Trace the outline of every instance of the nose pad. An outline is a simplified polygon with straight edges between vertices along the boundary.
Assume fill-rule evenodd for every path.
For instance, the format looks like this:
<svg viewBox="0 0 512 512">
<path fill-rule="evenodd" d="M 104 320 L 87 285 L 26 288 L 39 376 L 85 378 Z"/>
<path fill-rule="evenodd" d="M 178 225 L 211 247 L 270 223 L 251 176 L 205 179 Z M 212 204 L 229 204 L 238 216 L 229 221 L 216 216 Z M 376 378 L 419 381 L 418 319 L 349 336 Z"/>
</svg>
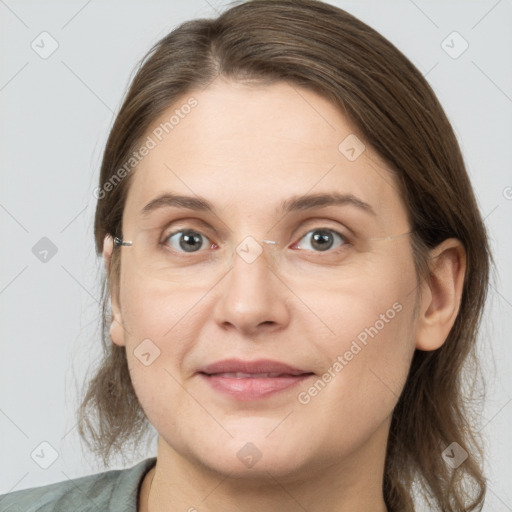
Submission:
<svg viewBox="0 0 512 512">
<path fill-rule="evenodd" d="M 277 270 L 278 250 L 279 243 L 277 241 L 269 240 L 257 240 L 251 236 L 246 236 L 236 247 L 231 256 L 231 260 L 228 265 L 230 269 L 236 260 L 232 258 L 240 258 L 247 264 L 251 264 L 262 257 L 274 270 Z"/>
<path fill-rule="evenodd" d="M 277 272 L 278 253 L 279 249 L 279 244 L 277 241 L 267 240 L 263 240 L 260 242 L 267 244 L 268 249 L 267 252 L 269 255 L 269 259 L 273 270 Z"/>
</svg>

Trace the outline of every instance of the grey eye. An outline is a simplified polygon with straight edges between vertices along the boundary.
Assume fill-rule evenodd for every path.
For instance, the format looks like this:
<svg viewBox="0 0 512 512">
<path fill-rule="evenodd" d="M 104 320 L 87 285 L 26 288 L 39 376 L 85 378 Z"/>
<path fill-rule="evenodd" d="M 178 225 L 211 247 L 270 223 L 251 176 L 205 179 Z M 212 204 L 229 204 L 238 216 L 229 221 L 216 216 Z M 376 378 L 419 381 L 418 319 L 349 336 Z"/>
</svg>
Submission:
<svg viewBox="0 0 512 512">
<path fill-rule="evenodd" d="M 171 234 L 166 240 L 171 248 L 179 252 L 181 250 L 185 252 L 198 252 L 198 249 L 203 248 L 203 245 L 209 246 L 209 239 L 197 231 L 191 230 L 181 230 Z"/>
<path fill-rule="evenodd" d="M 324 252 L 332 248 L 335 243 L 336 236 L 341 242 L 336 248 L 342 245 L 346 242 L 345 238 L 339 233 L 330 229 L 314 229 L 305 234 L 299 242 L 299 247 L 297 248 Z M 310 237 L 309 248 L 306 243 L 306 247 L 302 246 L 301 241 Z M 311 233 L 314 235 L 310 238 Z"/>
</svg>

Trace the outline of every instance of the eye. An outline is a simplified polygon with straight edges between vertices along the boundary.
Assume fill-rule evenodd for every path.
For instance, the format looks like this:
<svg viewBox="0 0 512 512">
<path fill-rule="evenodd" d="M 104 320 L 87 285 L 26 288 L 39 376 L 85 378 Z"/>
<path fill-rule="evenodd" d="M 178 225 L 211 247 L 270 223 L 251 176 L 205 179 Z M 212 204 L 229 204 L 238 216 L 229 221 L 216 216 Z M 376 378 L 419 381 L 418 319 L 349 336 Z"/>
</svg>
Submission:
<svg viewBox="0 0 512 512">
<path fill-rule="evenodd" d="M 311 250 L 315 252 L 327 252 L 334 248 L 333 252 L 348 243 L 346 237 L 334 230 L 326 228 L 317 228 L 306 233 L 292 248 Z M 215 249 L 217 246 L 204 235 L 198 231 L 190 229 L 183 229 L 174 232 L 165 237 L 162 243 L 178 253 L 196 253 L 206 248 Z M 303 240 L 310 238 L 310 242 L 302 243 Z M 335 244 L 338 239 L 338 245 Z"/>
<path fill-rule="evenodd" d="M 205 248 L 205 247 L 214 248 L 215 246 L 209 239 L 199 232 L 194 230 L 186 229 L 187 230 L 182 230 L 172 233 L 166 237 L 163 243 L 170 246 L 174 250 L 178 252 L 183 251 L 187 253 L 198 252 L 198 249 Z"/>
<path fill-rule="evenodd" d="M 316 252 L 324 252 L 330 250 L 335 243 L 335 239 L 337 238 L 342 242 L 334 249 L 336 249 L 348 243 L 346 238 L 338 232 L 331 229 L 317 228 L 310 231 L 299 240 L 298 244 L 293 245 L 296 248 L 309 250 L 313 250 Z M 307 242 L 303 247 L 300 241 L 309 238 L 312 240 L 308 243 L 312 249 L 309 248 Z M 313 234 L 312 238 L 309 236 Z"/>
</svg>

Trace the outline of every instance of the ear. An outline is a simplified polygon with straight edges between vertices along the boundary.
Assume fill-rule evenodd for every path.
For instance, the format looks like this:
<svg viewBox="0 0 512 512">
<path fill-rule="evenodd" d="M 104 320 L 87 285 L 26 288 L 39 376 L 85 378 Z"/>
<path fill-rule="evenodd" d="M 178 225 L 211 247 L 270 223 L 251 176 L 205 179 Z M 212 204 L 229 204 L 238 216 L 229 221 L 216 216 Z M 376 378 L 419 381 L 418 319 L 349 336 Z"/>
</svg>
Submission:
<svg viewBox="0 0 512 512">
<path fill-rule="evenodd" d="M 125 346 L 125 334 L 119 300 L 119 287 L 117 282 L 111 277 L 111 261 L 113 249 L 113 239 L 111 235 L 107 234 L 104 239 L 103 250 L 103 254 L 105 266 L 108 278 L 108 283 L 110 291 L 110 295 L 113 317 L 110 328 L 110 336 L 112 340 L 117 346 Z"/>
<path fill-rule="evenodd" d="M 446 340 L 458 314 L 463 288 L 466 266 L 466 255 L 464 247 L 458 239 L 451 238 L 444 241 L 431 251 L 430 270 L 430 276 L 422 283 L 421 298 L 416 327 L 416 348 L 425 351 L 437 350 Z"/>
</svg>

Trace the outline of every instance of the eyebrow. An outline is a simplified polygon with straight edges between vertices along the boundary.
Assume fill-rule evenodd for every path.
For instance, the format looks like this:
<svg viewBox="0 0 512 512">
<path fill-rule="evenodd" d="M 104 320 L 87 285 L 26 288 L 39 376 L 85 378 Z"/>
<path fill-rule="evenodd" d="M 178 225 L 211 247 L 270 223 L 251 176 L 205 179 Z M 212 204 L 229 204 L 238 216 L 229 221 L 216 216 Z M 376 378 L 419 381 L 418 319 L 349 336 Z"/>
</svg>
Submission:
<svg viewBox="0 0 512 512">
<path fill-rule="evenodd" d="M 334 192 L 332 193 L 320 193 L 301 196 L 293 196 L 286 200 L 282 201 L 276 212 L 284 214 L 297 211 L 303 211 L 311 209 L 332 206 L 341 206 L 350 205 L 374 216 L 377 216 L 372 206 L 351 194 L 342 194 Z M 142 208 L 141 213 L 143 216 L 147 216 L 156 210 L 167 207 L 173 207 L 198 211 L 210 212 L 215 214 L 215 207 L 208 201 L 204 198 L 165 193 L 152 200 Z"/>
</svg>

